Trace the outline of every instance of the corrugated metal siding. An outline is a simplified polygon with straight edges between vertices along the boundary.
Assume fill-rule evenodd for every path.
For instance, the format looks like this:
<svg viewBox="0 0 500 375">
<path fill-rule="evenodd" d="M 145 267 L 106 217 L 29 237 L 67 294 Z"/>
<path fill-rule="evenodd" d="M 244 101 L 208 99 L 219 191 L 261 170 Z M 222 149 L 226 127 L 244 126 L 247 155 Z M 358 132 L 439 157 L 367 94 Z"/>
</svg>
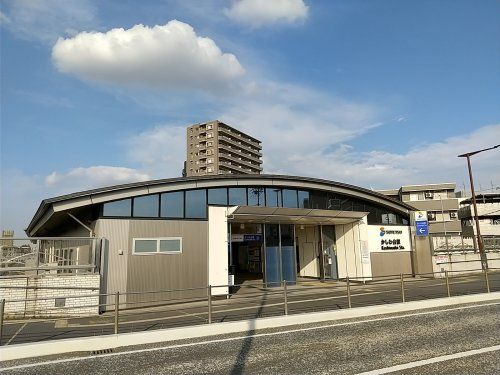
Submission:
<svg viewBox="0 0 500 375">
<path fill-rule="evenodd" d="M 129 251 L 128 259 L 127 286 L 128 292 L 137 292 L 206 287 L 208 282 L 207 266 L 208 252 L 208 221 L 142 220 L 131 220 L 128 242 Z M 149 238 L 153 237 L 183 237 L 183 243 L 182 254 L 132 255 L 133 238 Z M 127 301 L 131 303 L 178 298 L 206 297 L 206 288 L 198 291 L 139 295 L 130 295 Z"/>
<path fill-rule="evenodd" d="M 116 292 L 125 293 L 126 289 L 128 257 L 130 251 L 129 242 L 129 230 L 130 220 L 124 219 L 99 219 L 96 223 L 95 228 L 96 236 L 101 237 L 106 239 L 107 246 L 103 249 L 104 253 L 104 263 L 102 264 L 103 284 L 102 292 L 109 293 L 114 293 Z M 114 303 L 114 295 L 107 298 L 108 303 Z M 126 302 L 126 296 L 122 296 L 119 301 Z M 119 255 L 119 250 L 123 251 L 123 255 Z M 114 309 L 110 305 L 107 310 Z"/>
</svg>

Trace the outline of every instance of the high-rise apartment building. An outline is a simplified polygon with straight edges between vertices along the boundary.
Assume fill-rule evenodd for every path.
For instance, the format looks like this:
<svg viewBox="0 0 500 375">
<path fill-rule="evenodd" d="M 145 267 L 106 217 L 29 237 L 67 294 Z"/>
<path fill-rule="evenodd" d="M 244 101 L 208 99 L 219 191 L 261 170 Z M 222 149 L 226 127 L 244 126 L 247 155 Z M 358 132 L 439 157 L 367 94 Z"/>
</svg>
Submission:
<svg viewBox="0 0 500 375">
<path fill-rule="evenodd" d="M 192 176 L 226 174 L 260 174 L 262 171 L 262 149 L 260 141 L 217 120 L 193 125 L 187 128 L 187 152 L 183 175 L 188 176 Z"/>
</svg>

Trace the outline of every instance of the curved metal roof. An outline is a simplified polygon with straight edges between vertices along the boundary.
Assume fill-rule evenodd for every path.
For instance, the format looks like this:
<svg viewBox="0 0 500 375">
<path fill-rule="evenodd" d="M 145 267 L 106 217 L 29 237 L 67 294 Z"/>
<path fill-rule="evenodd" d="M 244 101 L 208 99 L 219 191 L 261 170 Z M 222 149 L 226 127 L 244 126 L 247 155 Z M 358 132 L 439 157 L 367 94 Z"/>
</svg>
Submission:
<svg viewBox="0 0 500 375">
<path fill-rule="evenodd" d="M 49 216 L 56 211 L 63 211 L 68 209 L 130 197 L 167 191 L 201 188 L 233 186 L 247 186 L 251 185 L 264 186 L 287 186 L 299 188 L 331 191 L 363 199 L 387 206 L 397 211 L 407 214 L 415 208 L 405 203 L 393 199 L 375 191 L 353 185 L 322 179 L 308 177 L 262 174 L 257 175 L 249 174 L 229 175 L 205 176 L 172 178 L 146 181 L 110 186 L 44 199 L 39 206 L 26 231 L 30 235 L 34 228 L 43 217 Z"/>
</svg>

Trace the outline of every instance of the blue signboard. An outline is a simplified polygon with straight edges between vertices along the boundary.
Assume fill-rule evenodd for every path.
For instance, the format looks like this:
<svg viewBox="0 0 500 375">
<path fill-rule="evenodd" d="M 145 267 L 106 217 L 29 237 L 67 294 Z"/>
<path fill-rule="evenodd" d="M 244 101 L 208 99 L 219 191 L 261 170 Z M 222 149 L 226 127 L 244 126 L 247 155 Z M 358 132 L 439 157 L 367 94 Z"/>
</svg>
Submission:
<svg viewBox="0 0 500 375">
<path fill-rule="evenodd" d="M 417 221 L 415 222 L 416 234 L 418 236 L 428 236 L 428 221 Z"/>
<path fill-rule="evenodd" d="M 260 234 L 244 234 L 243 239 L 243 241 L 247 242 L 254 241 L 262 242 L 262 235 Z"/>
</svg>

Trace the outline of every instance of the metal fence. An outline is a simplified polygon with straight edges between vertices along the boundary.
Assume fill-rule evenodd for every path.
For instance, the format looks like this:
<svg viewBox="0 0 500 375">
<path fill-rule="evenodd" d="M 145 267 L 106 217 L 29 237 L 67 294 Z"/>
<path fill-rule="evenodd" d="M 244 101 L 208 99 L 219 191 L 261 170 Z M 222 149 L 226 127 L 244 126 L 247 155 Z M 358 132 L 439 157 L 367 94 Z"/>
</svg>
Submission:
<svg viewBox="0 0 500 375">
<path fill-rule="evenodd" d="M 2 237 L 0 240 L 0 276 L 12 276 L 17 275 L 34 276 L 46 273 L 53 274 L 95 273 L 99 272 L 102 239 L 98 238 L 80 237 L 58 237 L 18 238 Z"/>
<path fill-rule="evenodd" d="M 3 336 L 5 344 L 39 341 L 65 337 L 75 337 L 110 334 L 203 324 L 254 318 L 347 308 L 381 304 L 404 302 L 452 296 L 464 294 L 487 293 L 500 290 L 500 269 L 491 269 L 485 272 L 466 275 L 445 271 L 443 275 L 432 273 L 414 275 L 406 274 L 384 276 L 375 278 L 369 282 L 363 279 L 351 278 L 340 280 L 302 280 L 292 283 L 283 281 L 280 287 L 269 287 L 263 283 L 252 283 L 236 285 L 211 285 L 203 287 L 186 289 L 105 294 L 91 293 L 77 296 L 67 295 L 65 299 L 91 297 L 94 302 L 85 306 L 69 304 L 63 307 L 53 306 L 46 318 L 37 320 L 37 331 L 30 330 L 27 334 L 19 334 L 18 326 L 26 323 L 26 320 L 9 320 L 4 322 L 4 308 L 7 303 L 30 303 L 32 299 L 0 300 L 0 344 Z M 76 324 L 77 329 L 69 326 L 58 331 L 54 328 L 61 318 L 49 316 L 51 310 L 60 316 L 61 312 L 75 309 L 96 307 L 107 312 L 83 324 Z M 166 294 L 197 290 L 205 297 L 187 299 L 177 298 L 157 298 Z M 138 294 L 149 297 L 147 306 L 142 302 L 125 302 L 125 297 Z M 229 287 L 229 294 L 224 297 L 213 295 L 212 290 L 221 287 Z M 97 302 L 108 296 L 113 297 L 106 303 Z M 47 297 L 43 300 L 54 300 L 54 297 Z"/>
</svg>

